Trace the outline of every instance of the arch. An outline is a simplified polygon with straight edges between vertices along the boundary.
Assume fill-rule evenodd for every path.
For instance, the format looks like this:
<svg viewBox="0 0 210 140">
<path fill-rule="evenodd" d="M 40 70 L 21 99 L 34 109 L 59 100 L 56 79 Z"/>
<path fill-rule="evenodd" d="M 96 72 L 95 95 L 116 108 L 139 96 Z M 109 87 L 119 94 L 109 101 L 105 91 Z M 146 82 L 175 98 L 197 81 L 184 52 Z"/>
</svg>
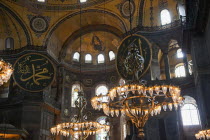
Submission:
<svg viewBox="0 0 210 140">
<path fill-rule="evenodd" d="M 49 31 L 45 38 L 45 42 L 44 42 L 43 46 L 47 46 L 50 38 L 55 30 L 63 23 L 67 20 L 77 15 L 90 12 L 103 13 L 107 14 L 114 17 L 115 19 L 119 20 L 122 25 L 122 26 L 124 30 L 124 32 L 127 32 L 127 28 L 126 23 L 122 20 L 120 16 L 108 11 L 106 11 L 99 9 L 88 9 L 86 10 L 78 11 L 63 18 L 62 20 L 58 21 L 59 22 L 55 24 L 53 28 Z"/>
<path fill-rule="evenodd" d="M 161 20 L 161 25 L 165 25 L 171 23 L 171 18 L 169 10 L 165 9 L 163 9 L 160 14 Z"/>
<path fill-rule="evenodd" d="M 19 16 L 15 14 L 16 13 L 11 10 L 13 8 L 10 8 L 5 5 L 1 3 L 0 4 L 0 8 L 2 8 L 8 12 L 14 19 L 17 19 L 15 20 L 19 23 L 23 30 L 24 31 L 28 46 L 29 45 L 33 44 L 32 43 L 31 36 L 29 32 L 28 31 L 27 27 L 24 23 L 20 18 Z"/>
<path fill-rule="evenodd" d="M 99 54 L 97 57 L 97 61 L 100 65 L 100 63 L 104 63 L 105 62 L 105 58 L 103 54 Z"/>
</svg>

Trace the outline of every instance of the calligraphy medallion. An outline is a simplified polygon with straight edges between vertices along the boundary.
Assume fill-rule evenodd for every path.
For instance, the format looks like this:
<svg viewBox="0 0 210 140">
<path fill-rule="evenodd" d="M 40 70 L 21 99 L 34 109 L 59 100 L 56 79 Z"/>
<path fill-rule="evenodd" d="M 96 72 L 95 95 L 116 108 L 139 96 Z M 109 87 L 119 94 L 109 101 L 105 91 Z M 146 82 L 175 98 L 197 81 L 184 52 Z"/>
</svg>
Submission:
<svg viewBox="0 0 210 140">
<path fill-rule="evenodd" d="M 116 63 L 117 70 L 119 74 L 123 79 L 128 80 L 139 80 L 145 73 L 148 69 L 150 65 L 152 57 L 152 53 L 151 46 L 150 42 L 144 37 L 143 36 L 134 34 L 135 35 L 130 35 L 125 38 L 124 38 L 119 47 L 118 50 L 117 56 Z"/>
<path fill-rule="evenodd" d="M 27 54 L 22 56 L 15 62 L 14 67 L 14 72 L 13 77 L 18 86 L 23 89 L 32 92 L 37 92 L 41 91 L 45 88 L 47 87 L 53 82 L 55 74 L 55 70 L 53 65 L 51 61 L 45 56 L 37 53 L 29 53 Z"/>
</svg>

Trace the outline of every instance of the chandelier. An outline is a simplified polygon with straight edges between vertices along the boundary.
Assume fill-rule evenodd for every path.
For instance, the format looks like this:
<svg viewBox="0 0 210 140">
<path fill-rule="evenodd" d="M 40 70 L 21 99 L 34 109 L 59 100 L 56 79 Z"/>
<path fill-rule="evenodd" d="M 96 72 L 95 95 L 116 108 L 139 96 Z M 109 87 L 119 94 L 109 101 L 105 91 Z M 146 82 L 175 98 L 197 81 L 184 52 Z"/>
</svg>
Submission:
<svg viewBox="0 0 210 140">
<path fill-rule="evenodd" d="M 168 110 L 172 111 L 173 109 L 177 110 L 179 106 L 183 105 L 183 101 L 184 99 L 181 95 L 181 90 L 179 87 L 168 84 L 160 85 L 147 86 L 145 80 L 140 79 L 146 72 L 149 68 L 151 63 L 152 57 L 152 52 L 151 45 L 148 40 L 144 36 L 132 34 L 123 39 L 123 40 L 118 48 L 116 63 L 116 67 L 119 74 L 122 78 L 126 80 L 126 84 L 114 87 L 110 89 L 106 95 L 101 94 L 96 96 L 91 99 L 91 103 L 92 107 L 96 110 L 100 110 L 102 109 L 105 115 L 115 117 L 113 116 L 119 117 L 117 116 L 121 115 L 129 117 L 133 124 L 137 127 L 138 131 L 138 136 L 143 139 L 145 135 L 143 129 L 148 119 L 153 116 L 160 114 L 162 110 L 166 111 Z M 131 26 L 131 19 L 130 24 Z"/>
<path fill-rule="evenodd" d="M 108 125 L 101 124 L 97 122 L 92 121 L 88 121 L 88 116 L 91 116 L 91 113 L 89 112 L 84 113 L 83 111 L 87 104 L 87 102 L 82 92 L 79 92 L 78 98 L 75 102 L 75 105 L 78 111 L 78 114 L 71 119 L 71 122 L 66 122 L 58 124 L 50 129 L 51 133 L 54 135 L 62 135 L 66 137 L 72 136 L 74 139 L 79 140 L 84 140 L 90 135 L 98 134 L 102 132 L 107 132 L 110 130 L 110 126 Z"/>
<path fill-rule="evenodd" d="M 10 78 L 13 72 L 13 70 L 11 64 L 7 63 L 3 60 L 0 60 L 0 86 L 4 84 L 2 83 L 6 83 Z"/>
<path fill-rule="evenodd" d="M 197 134 L 195 134 L 196 139 L 210 139 L 210 129 L 206 130 L 199 131 Z"/>
</svg>

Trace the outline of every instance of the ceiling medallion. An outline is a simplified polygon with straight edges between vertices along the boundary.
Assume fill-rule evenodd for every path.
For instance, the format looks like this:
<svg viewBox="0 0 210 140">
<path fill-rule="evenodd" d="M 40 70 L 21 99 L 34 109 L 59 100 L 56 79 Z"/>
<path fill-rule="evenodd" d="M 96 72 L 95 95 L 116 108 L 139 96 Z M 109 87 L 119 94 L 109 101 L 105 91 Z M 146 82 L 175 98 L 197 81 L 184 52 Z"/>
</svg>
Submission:
<svg viewBox="0 0 210 140">
<path fill-rule="evenodd" d="M 40 16 L 35 16 L 31 18 L 30 21 L 30 26 L 33 31 L 37 33 L 43 33 L 47 31 L 48 27 L 48 23 L 46 19 L 44 18 L 46 17 Z"/>
<path fill-rule="evenodd" d="M 132 17 L 135 11 L 135 5 L 134 1 L 132 1 L 128 2 L 130 1 L 124 1 L 124 2 L 120 4 L 120 9 L 121 15 L 125 18 L 129 18 L 130 17 L 130 13 Z M 130 11 L 129 8 L 129 3 L 130 5 Z"/>
<path fill-rule="evenodd" d="M 92 98 L 91 101 L 92 107 L 96 110 L 103 109 L 104 114 L 109 115 L 118 117 L 120 114 L 126 116 L 130 118 L 132 122 L 138 129 L 138 136 L 142 138 L 144 137 L 144 131 L 143 129 L 149 117 L 155 116 L 160 114 L 162 110 L 166 111 L 168 108 L 171 112 L 173 109 L 177 110 L 183 103 L 184 98 L 181 95 L 181 90 L 179 87 L 170 85 L 159 85 L 158 84 L 148 86 L 145 82 L 141 82 L 141 78 L 149 68 L 152 56 L 151 48 L 147 39 L 142 36 L 136 35 L 132 35 L 127 37 L 122 41 L 120 46 L 118 50 L 116 62 L 117 62 L 117 69 L 121 77 L 125 79 L 126 83 L 110 89 L 106 95 L 101 94 Z"/>
</svg>

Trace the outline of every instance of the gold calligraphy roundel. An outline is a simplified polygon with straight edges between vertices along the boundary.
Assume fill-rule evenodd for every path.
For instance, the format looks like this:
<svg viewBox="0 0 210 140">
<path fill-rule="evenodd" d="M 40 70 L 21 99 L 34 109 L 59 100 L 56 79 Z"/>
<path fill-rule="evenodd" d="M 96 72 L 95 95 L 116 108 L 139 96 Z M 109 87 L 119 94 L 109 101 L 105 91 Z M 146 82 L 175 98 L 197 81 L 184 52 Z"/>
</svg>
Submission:
<svg viewBox="0 0 210 140">
<path fill-rule="evenodd" d="M 117 55 L 116 64 L 117 70 L 120 76 L 124 79 L 130 81 L 138 81 L 145 73 L 148 69 L 151 63 L 152 55 L 151 45 L 149 41 L 144 37 L 143 36 L 134 34 L 135 35 L 130 35 L 124 38 L 119 46 Z"/>
<path fill-rule="evenodd" d="M 54 67 L 52 63 L 46 56 L 36 53 L 29 53 L 27 54 L 22 56 L 15 62 L 14 67 L 14 72 L 13 77 L 18 86 L 25 90 L 32 92 L 37 92 L 41 91 L 45 88 L 49 86 L 53 81 L 55 76 L 55 71 Z"/>
</svg>

